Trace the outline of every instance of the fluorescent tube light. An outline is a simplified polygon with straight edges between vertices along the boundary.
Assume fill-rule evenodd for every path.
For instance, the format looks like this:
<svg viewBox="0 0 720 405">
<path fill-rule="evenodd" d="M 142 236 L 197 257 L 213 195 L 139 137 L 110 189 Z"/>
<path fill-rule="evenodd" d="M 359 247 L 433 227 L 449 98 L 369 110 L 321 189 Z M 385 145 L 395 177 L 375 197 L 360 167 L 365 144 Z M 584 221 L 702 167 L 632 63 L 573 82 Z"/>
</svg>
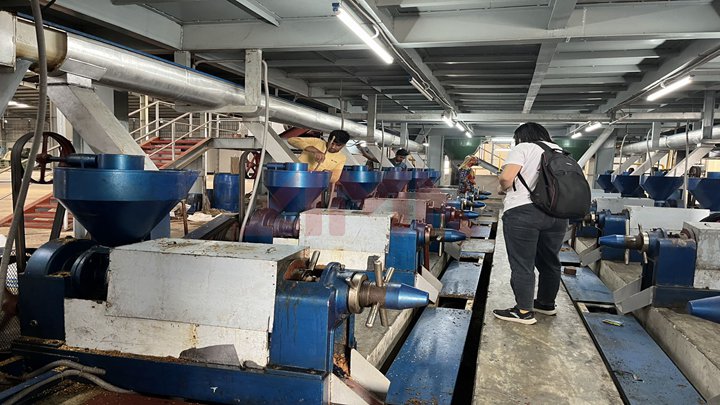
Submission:
<svg viewBox="0 0 720 405">
<path fill-rule="evenodd" d="M 472 134 L 470 131 L 466 131 L 465 133 L 466 137 L 471 138 L 472 138 L 473 135 Z"/>
<path fill-rule="evenodd" d="M 410 80 L 410 84 L 414 87 L 425 97 L 430 101 L 434 101 L 434 97 L 430 94 L 428 90 L 423 87 L 421 83 L 414 79 L 416 78 L 411 78 Z"/>
<path fill-rule="evenodd" d="M 394 59 L 375 38 L 366 31 L 353 16 L 340 6 L 335 15 L 357 36 L 387 64 L 393 63 Z"/>
<path fill-rule="evenodd" d="M 582 133 L 580 132 L 578 132 L 571 135 L 572 140 L 573 139 L 574 139 L 578 138 L 582 136 Z"/>
<path fill-rule="evenodd" d="M 455 123 L 455 127 L 459 130 L 461 131 L 465 131 L 465 128 L 462 123 L 458 121 L 458 122 Z"/>
<path fill-rule="evenodd" d="M 591 132 L 596 130 L 602 127 L 602 124 L 599 122 L 594 122 L 596 123 L 592 123 L 585 128 L 585 132 Z"/>
<path fill-rule="evenodd" d="M 429 147 L 429 143 L 427 142 L 425 142 L 421 144 L 425 147 Z"/>
<path fill-rule="evenodd" d="M 449 127 L 453 127 L 454 126 L 454 122 L 453 121 L 448 114 L 444 113 L 441 118 L 444 123 Z"/>
<path fill-rule="evenodd" d="M 653 101 L 666 95 L 682 87 L 687 85 L 692 82 L 692 76 L 687 76 L 659 89 L 648 96 L 647 99 L 649 101 Z"/>
</svg>

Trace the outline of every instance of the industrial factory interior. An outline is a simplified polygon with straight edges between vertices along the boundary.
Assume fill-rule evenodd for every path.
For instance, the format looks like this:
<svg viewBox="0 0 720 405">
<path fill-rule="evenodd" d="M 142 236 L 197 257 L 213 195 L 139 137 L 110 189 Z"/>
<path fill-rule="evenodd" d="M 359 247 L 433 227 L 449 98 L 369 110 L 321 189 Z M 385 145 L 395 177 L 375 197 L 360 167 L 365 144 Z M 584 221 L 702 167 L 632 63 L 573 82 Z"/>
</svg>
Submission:
<svg viewBox="0 0 720 405">
<path fill-rule="evenodd" d="M 0 404 L 82 405 L 279 404 L 720 405 L 720 117 L 720 0 L 0 0 Z"/>
</svg>

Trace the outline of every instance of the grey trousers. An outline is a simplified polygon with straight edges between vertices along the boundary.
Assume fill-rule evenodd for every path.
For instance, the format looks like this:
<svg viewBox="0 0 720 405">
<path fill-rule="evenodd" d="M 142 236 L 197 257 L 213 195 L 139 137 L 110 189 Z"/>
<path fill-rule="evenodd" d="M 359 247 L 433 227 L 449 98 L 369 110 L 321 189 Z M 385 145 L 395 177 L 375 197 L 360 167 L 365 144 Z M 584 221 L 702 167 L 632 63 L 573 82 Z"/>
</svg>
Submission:
<svg viewBox="0 0 720 405">
<path fill-rule="evenodd" d="M 507 210 L 503 215 L 503 230 L 511 272 L 511 286 L 515 296 L 517 307 L 524 310 L 532 310 L 535 288 L 535 267 L 539 274 L 537 299 L 540 304 L 553 305 L 558 292 L 561 276 L 561 265 L 558 256 L 568 225 L 568 220 L 551 217 L 531 204 L 527 204 Z"/>
</svg>

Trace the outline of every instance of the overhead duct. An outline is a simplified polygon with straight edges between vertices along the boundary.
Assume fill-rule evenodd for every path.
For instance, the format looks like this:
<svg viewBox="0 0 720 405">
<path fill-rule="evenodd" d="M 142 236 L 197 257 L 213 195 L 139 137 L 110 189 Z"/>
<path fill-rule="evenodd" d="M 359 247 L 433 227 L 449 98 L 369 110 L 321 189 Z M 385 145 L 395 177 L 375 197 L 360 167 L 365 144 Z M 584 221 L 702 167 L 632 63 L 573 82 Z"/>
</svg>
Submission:
<svg viewBox="0 0 720 405">
<path fill-rule="evenodd" d="M 64 72 L 92 79 L 98 83 L 114 88 L 137 92 L 155 97 L 209 110 L 245 105 L 245 93 L 243 87 L 210 75 L 130 50 L 72 33 L 46 27 L 45 31 L 48 38 L 49 69 L 54 72 Z M 270 96 L 270 118 L 275 121 L 318 130 L 327 131 L 343 128 L 356 138 L 366 138 L 367 127 L 349 120 L 344 121 L 339 117 L 275 97 Z M 32 23 L 16 18 L 16 57 L 37 63 L 37 49 Z M 374 140 L 387 146 L 401 145 L 401 138 L 375 129 Z M 12 38 L 13 26 L 0 28 L 0 37 Z M 421 144 L 409 141 L 406 148 L 415 152 L 425 150 Z"/>
<path fill-rule="evenodd" d="M 683 133 L 665 136 L 660 137 L 658 150 L 676 150 L 685 148 L 686 142 L 692 148 L 699 143 L 703 142 L 703 136 L 702 129 L 690 131 L 687 135 Z M 627 145 L 623 147 L 622 154 L 627 155 L 632 155 L 643 154 L 654 151 L 651 145 L 651 141 L 648 140 Z M 717 139 L 720 143 L 720 126 L 714 126 L 712 129 L 712 139 Z"/>
</svg>

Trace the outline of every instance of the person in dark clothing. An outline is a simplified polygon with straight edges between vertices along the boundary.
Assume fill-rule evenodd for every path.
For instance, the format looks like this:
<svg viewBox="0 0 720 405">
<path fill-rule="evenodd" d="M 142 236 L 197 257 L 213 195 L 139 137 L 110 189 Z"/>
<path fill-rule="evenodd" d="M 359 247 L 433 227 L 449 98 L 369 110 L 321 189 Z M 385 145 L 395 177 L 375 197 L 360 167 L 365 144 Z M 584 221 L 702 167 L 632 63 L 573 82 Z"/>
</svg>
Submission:
<svg viewBox="0 0 720 405">
<path fill-rule="evenodd" d="M 521 175 L 530 189 L 534 188 L 538 179 L 543 149 L 533 142 L 541 141 L 554 149 L 562 150 L 559 146 L 553 143 L 548 132 L 542 125 L 535 123 L 526 123 L 516 129 L 514 135 L 515 146 L 510 150 L 499 177 L 500 187 L 506 194 L 504 201 L 503 230 L 511 272 L 511 286 L 515 297 L 516 305 L 508 309 L 497 309 L 493 311 L 494 316 L 500 319 L 525 324 L 536 324 L 535 312 L 550 315 L 556 315 L 555 301 L 559 288 L 561 273 L 561 264 L 558 256 L 568 225 L 568 220 L 551 217 L 532 203 L 529 189 L 516 179 Z M 535 284 L 535 267 L 539 273 L 537 298 L 534 300 Z"/>
<path fill-rule="evenodd" d="M 406 157 L 410 154 L 409 153 L 406 149 L 403 148 L 396 150 L 394 158 L 390 160 L 394 167 L 398 167 L 403 169 L 407 169 Z"/>
</svg>

